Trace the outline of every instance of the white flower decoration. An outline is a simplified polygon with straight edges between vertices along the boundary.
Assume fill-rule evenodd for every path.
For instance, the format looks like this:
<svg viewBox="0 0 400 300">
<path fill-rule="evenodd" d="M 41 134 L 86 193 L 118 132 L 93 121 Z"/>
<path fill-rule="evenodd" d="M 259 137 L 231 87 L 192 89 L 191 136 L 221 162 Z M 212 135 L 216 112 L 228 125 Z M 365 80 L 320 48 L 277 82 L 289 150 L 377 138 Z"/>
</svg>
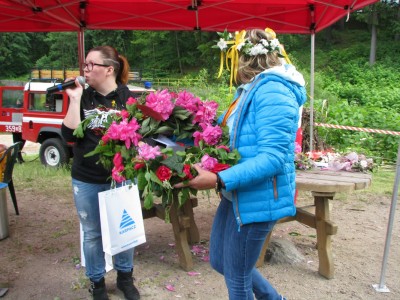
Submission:
<svg viewBox="0 0 400 300">
<path fill-rule="evenodd" d="M 268 51 L 262 44 L 258 44 L 254 46 L 250 49 L 250 55 L 253 56 L 259 55 L 262 54 L 267 54 L 268 52 Z"/>
<path fill-rule="evenodd" d="M 220 49 L 222 51 L 226 49 L 227 48 L 227 44 L 225 40 L 221 38 L 217 44 L 217 45 Z"/>
<path fill-rule="evenodd" d="M 240 51 L 241 51 L 241 48 L 246 44 L 243 42 L 239 43 L 237 46 L 237 50 Z"/>
<path fill-rule="evenodd" d="M 280 44 L 278 39 L 274 39 L 269 42 L 270 43 L 270 47 L 273 49 L 277 48 L 277 46 L 278 48 Z"/>
</svg>

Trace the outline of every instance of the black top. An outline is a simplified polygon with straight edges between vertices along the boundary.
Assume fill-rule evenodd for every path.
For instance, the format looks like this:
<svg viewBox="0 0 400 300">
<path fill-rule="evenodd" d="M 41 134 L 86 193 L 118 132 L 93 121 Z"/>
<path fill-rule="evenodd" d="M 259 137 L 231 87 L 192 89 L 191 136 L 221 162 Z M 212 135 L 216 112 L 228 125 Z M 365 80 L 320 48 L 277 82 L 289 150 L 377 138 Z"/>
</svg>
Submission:
<svg viewBox="0 0 400 300">
<path fill-rule="evenodd" d="M 102 126 L 96 122 L 96 124 L 93 123 L 88 126 L 84 133 L 84 138 L 76 138 L 73 134 L 74 130 L 71 129 L 62 124 L 62 135 L 67 142 L 74 142 L 73 151 L 73 161 L 71 174 L 73 178 L 84 182 L 101 184 L 111 182 L 111 170 L 106 170 L 99 161 L 98 155 L 87 157 L 83 156 L 96 148 L 102 136 L 98 129 Z M 117 89 L 105 96 L 100 94 L 90 87 L 84 90 L 81 100 L 81 121 L 95 112 L 95 108 L 102 106 L 113 109 L 120 110 L 126 108 L 126 101 L 133 95 L 126 85 L 118 85 Z"/>
</svg>

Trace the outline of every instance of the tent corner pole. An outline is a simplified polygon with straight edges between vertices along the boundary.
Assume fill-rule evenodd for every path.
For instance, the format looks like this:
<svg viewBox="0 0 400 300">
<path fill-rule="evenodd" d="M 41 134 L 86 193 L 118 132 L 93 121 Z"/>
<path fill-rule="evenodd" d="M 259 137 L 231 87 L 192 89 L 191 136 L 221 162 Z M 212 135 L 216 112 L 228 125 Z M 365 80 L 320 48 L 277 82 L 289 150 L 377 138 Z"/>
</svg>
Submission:
<svg viewBox="0 0 400 300">
<path fill-rule="evenodd" d="M 83 76 L 83 71 L 82 67 L 81 67 L 85 59 L 85 54 L 84 35 L 84 29 L 85 28 L 81 27 L 80 28 L 77 35 L 78 43 L 78 60 L 80 75 Z"/>
<path fill-rule="evenodd" d="M 313 131 L 314 125 L 314 76 L 314 72 L 315 52 L 315 31 L 312 31 L 311 38 L 311 48 L 310 77 L 310 132 L 310 136 L 309 151 L 311 152 L 313 151 L 313 147 L 314 135 L 313 137 L 314 129 Z"/>
</svg>

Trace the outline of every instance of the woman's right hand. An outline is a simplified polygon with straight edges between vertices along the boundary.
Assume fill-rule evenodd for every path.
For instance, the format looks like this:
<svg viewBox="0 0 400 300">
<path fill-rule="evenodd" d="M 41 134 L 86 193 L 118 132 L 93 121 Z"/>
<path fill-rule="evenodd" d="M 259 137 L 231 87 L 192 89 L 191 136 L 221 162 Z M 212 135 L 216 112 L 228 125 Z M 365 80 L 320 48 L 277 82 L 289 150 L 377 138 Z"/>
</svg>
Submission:
<svg viewBox="0 0 400 300">
<path fill-rule="evenodd" d="M 80 103 L 80 100 L 83 93 L 83 86 L 79 83 L 78 78 L 68 78 L 64 81 L 66 82 L 74 79 L 76 87 L 73 87 L 65 89 L 65 91 L 69 97 L 71 102 L 76 102 Z"/>
</svg>

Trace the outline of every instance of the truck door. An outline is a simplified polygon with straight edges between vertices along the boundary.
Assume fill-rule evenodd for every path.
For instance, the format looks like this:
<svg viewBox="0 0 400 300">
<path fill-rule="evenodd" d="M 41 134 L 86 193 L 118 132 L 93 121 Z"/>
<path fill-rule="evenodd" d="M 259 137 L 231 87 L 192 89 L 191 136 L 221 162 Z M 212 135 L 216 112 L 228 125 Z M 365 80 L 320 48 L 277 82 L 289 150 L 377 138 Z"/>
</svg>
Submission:
<svg viewBox="0 0 400 300">
<path fill-rule="evenodd" d="M 20 86 L 0 86 L 0 132 L 7 132 L 11 133 L 18 132 L 20 133 L 22 128 L 23 104 L 24 87 Z"/>
</svg>

